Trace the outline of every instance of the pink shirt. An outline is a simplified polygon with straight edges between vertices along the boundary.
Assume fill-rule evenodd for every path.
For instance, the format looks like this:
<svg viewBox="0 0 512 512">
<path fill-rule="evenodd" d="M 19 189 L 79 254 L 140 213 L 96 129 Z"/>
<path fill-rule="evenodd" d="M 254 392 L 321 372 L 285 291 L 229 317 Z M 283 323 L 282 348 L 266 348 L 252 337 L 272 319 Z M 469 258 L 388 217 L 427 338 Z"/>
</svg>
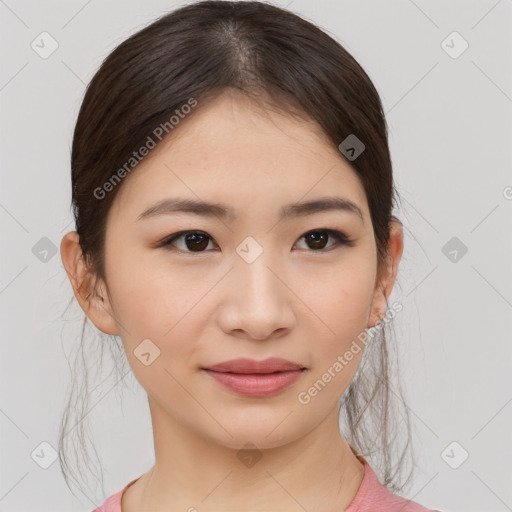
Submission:
<svg viewBox="0 0 512 512">
<path fill-rule="evenodd" d="M 345 512 L 380 512 L 439 512 L 425 508 L 417 503 L 398 496 L 394 494 L 386 487 L 380 483 L 376 474 L 362 456 L 358 456 L 359 460 L 364 464 L 364 475 L 359 489 L 356 495 L 350 504 L 345 510 Z M 139 478 L 128 483 L 124 488 L 108 498 L 103 505 L 92 512 L 121 512 L 121 499 L 123 492 Z"/>
</svg>

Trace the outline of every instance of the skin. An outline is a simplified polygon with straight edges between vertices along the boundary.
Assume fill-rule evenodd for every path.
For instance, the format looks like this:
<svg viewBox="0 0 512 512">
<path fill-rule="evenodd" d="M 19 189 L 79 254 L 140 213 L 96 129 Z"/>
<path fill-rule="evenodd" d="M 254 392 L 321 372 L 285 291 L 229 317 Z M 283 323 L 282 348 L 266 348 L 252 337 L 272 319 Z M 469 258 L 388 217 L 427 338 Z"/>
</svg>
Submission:
<svg viewBox="0 0 512 512">
<path fill-rule="evenodd" d="M 339 431 L 339 400 L 359 367 L 362 350 L 306 405 L 299 403 L 297 395 L 311 387 L 362 332 L 383 318 L 404 247 L 401 223 L 391 222 L 387 262 L 377 276 L 376 245 L 365 192 L 354 170 L 315 124 L 259 108 L 241 95 L 226 92 L 214 101 L 201 105 L 186 119 L 126 177 L 108 215 L 105 246 L 106 281 L 97 278 L 85 265 L 75 231 L 65 234 L 61 244 L 61 256 L 77 300 L 94 325 L 103 332 L 121 337 L 134 375 L 147 392 L 153 427 L 156 464 L 123 494 L 122 511 L 202 511 L 331 512 L 344 510 L 356 495 L 363 477 L 363 467 Z M 297 361 L 307 368 L 297 382 L 278 394 L 267 398 L 246 398 L 227 391 L 200 368 L 240 356 L 261 360 L 271 356 Z M 205 218 L 190 213 L 168 214 L 137 221 L 139 214 L 160 200 L 176 196 L 219 202 L 235 208 L 237 219 Z M 362 209 L 363 219 L 350 212 L 333 210 L 277 222 L 277 213 L 281 205 L 335 195 L 349 199 Z M 208 234 L 201 253 L 182 237 L 174 242 L 175 251 L 155 247 L 157 242 L 181 230 L 199 230 Z M 306 233 L 321 228 L 337 229 L 355 241 L 354 247 L 340 245 L 330 236 L 318 250 Z M 261 256 L 248 264 L 235 250 L 250 235 L 264 248 Z M 159 348 L 160 354 L 149 366 L 143 365 L 133 351 L 147 337 Z M 257 447 L 262 458 L 250 468 L 243 465 L 236 455 L 248 441 Z"/>
</svg>

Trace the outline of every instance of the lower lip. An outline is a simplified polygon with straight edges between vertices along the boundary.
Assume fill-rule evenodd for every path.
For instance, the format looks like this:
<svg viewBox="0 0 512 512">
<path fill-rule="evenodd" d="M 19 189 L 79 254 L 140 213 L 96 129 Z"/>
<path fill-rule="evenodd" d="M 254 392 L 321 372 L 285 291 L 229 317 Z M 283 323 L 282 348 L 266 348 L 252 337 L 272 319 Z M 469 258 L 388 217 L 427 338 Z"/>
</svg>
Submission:
<svg viewBox="0 0 512 512">
<path fill-rule="evenodd" d="M 304 370 L 298 370 L 278 372 L 269 374 L 240 374 L 224 372 L 218 372 L 205 369 L 204 371 L 213 377 L 215 380 L 228 389 L 240 395 L 251 397 L 262 397 L 274 395 L 284 390 L 299 378 Z"/>
</svg>

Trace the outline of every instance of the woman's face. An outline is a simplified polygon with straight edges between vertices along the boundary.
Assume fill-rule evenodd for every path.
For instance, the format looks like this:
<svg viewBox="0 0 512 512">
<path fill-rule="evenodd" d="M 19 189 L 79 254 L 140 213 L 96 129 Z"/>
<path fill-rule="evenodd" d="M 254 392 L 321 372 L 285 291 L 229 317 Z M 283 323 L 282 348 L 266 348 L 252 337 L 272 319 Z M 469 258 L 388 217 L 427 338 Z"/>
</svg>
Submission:
<svg viewBox="0 0 512 512">
<path fill-rule="evenodd" d="M 110 296 L 103 302 L 113 318 L 108 322 L 91 318 L 100 329 L 121 336 L 133 372 L 148 394 L 153 416 L 178 425 L 225 446 L 240 448 L 250 439 L 256 446 L 269 448 L 303 437 L 330 414 L 337 414 L 339 399 L 354 375 L 362 355 L 362 349 L 339 371 L 332 370 L 357 338 L 372 322 L 372 303 L 376 289 L 376 245 L 364 190 L 353 170 L 336 149 L 331 147 L 314 125 L 274 113 L 265 115 L 242 97 L 225 94 L 212 103 L 199 107 L 173 131 L 165 144 L 157 147 L 124 180 L 107 219 L 105 254 L 106 282 Z M 256 383 L 256 397 L 226 387 L 204 369 L 239 357 L 261 361 L 270 357 L 284 358 L 305 367 L 286 388 L 266 395 Z M 157 204 L 178 199 L 223 205 L 231 214 L 203 208 L 203 212 L 177 211 L 170 207 L 144 215 Z M 352 203 L 357 208 L 299 208 L 305 202 L 339 198 Z M 162 241 L 181 231 L 201 232 L 182 236 L 164 246 Z M 326 230 L 339 231 L 353 244 L 342 243 Z M 323 383 L 320 391 L 307 392 L 321 379 Z M 322 376 L 331 369 L 331 381 Z"/>
</svg>

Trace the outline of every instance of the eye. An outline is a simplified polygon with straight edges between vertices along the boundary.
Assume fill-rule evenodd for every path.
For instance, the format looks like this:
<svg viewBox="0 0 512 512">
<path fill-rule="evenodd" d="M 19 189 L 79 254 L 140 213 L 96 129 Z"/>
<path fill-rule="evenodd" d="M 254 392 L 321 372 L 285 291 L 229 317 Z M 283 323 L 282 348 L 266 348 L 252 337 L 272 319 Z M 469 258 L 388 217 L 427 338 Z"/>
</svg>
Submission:
<svg viewBox="0 0 512 512">
<path fill-rule="evenodd" d="M 315 252 L 321 252 L 325 250 L 326 241 L 331 237 L 335 239 L 335 243 L 330 246 L 327 250 L 333 247 L 336 247 L 340 245 L 344 245 L 352 247 L 354 245 L 354 241 L 350 239 L 343 233 L 339 231 L 330 229 L 325 229 L 316 229 L 306 233 L 300 238 L 305 238 L 312 246 Z"/>
<path fill-rule="evenodd" d="M 169 247 L 175 241 L 183 238 L 185 246 L 179 247 L 177 248 L 184 252 L 204 252 L 204 250 L 208 245 L 208 241 L 212 240 L 210 236 L 204 232 L 198 231 L 183 231 L 171 235 L 162 241 L 159 245 L 159 247 L 165 247 L 171 251 L 173 247 Z"/>
<path fill-rule="evenodd" d="M 156 247 L 164 247 L 168 250 L 172 250 L 176 249 L 183 252 L 202 253 L 208 247 L 209 242 L 214 240 L 206 233 L 201 231 L 182 231 L 169 236 L 160 242 Z M 322 252 L 338 246 L 343 245 L 352 247 L 356 243 L 350 239 L 343 233 L 337 230 L 323 228 L 313 230 L 306 233 L 299 238 L 306 238 L 309 247 L 315 252 Z M 335 242 L 325 250 L 326 242 L 329 238 L 333 238 Z M 174 243 L 183 238 L 183 246 L 177 247 Z"/>
</svg>

